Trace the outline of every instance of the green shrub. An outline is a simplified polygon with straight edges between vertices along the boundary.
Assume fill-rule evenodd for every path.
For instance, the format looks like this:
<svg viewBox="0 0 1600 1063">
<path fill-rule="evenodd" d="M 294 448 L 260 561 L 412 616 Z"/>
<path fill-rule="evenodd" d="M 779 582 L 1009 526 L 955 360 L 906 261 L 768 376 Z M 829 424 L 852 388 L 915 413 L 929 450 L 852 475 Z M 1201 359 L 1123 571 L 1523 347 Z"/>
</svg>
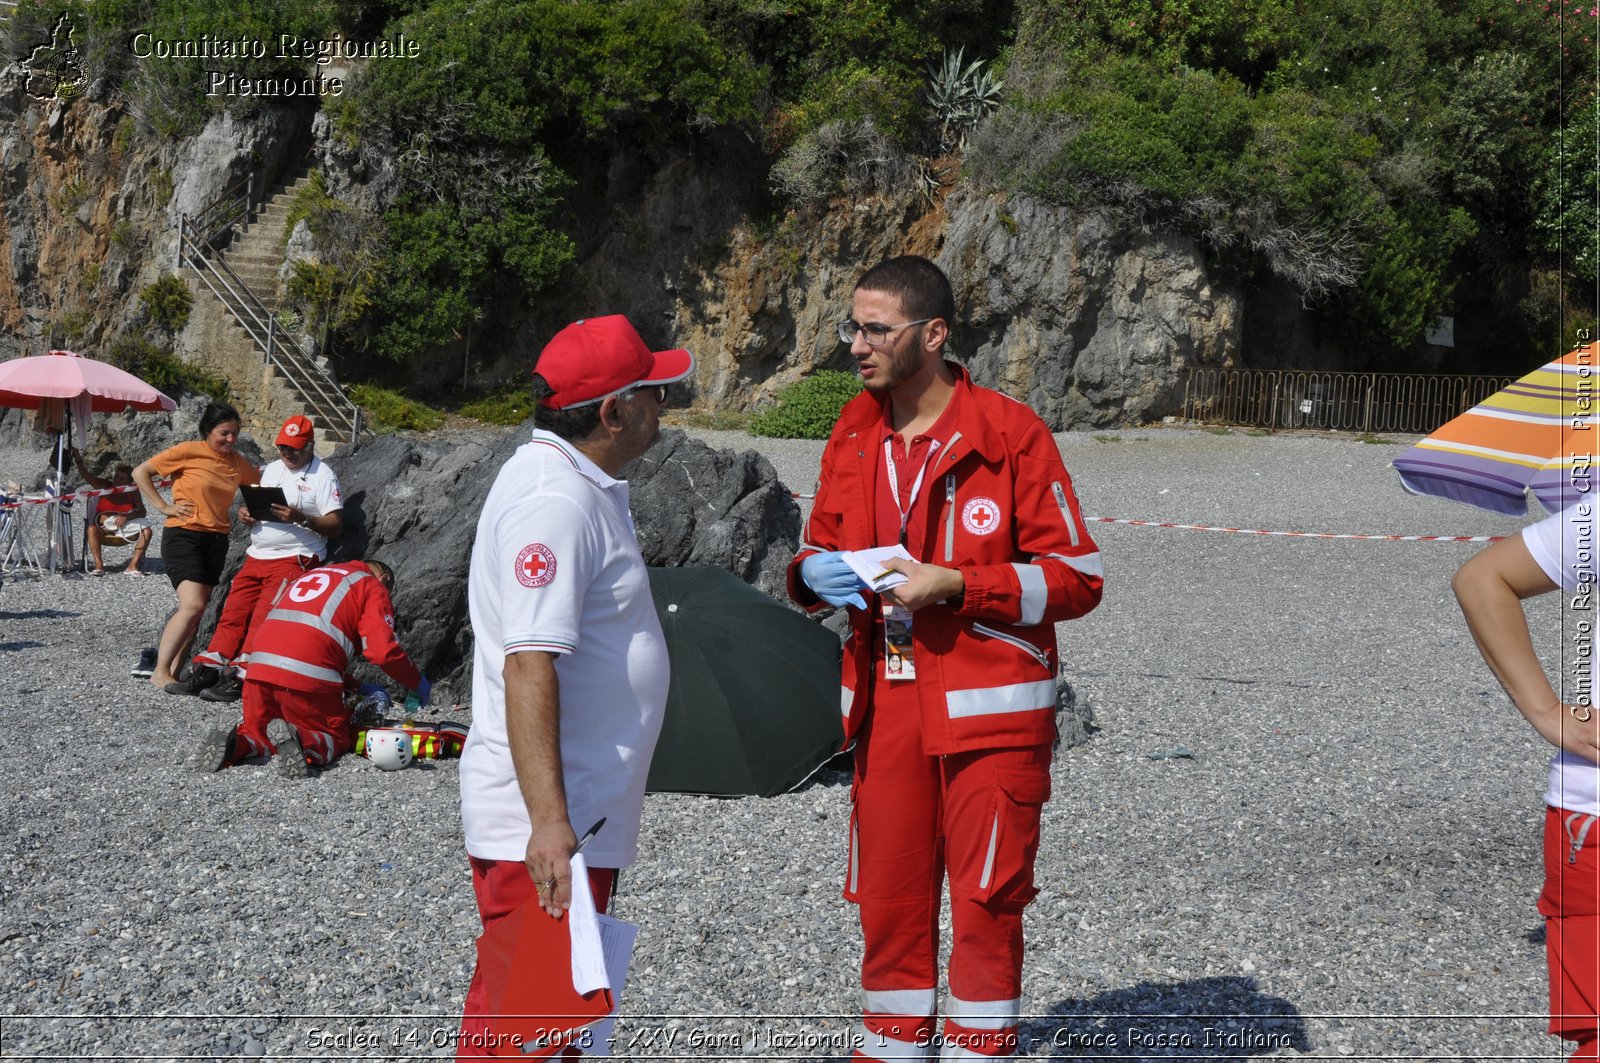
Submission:
<svg viewBox="0 0 1600 1063">
<path fill-rule="evenodd" d="M 781 438 L 826 439 L 837 421 L 843 406 L 861 391 L 860 377 L 853 373 L 834 370 L 824 370 L 789 385 L 780 392 L 776 405 L 758 413 L 751 419 L 749 430 L 754 435 Z"/>
<path fill-rule="evenodd" d="M 165 274 L 156 281 L 144 287 L 140 294 L 140 300 L 153 322 L 168 333 L 175 333 L 181 330 L 187 322 L 193 305 L 193 295 L 184 281 L 175 274 Z"/>
<path fill-rule="evenodd" d="M 350 396 L 365 412 L 364 422 L 376 433 L 384 434 L 402 430 L 429 431 L 439 428 L 445 422 L 442 412 L 408 398 L 397 391 L 366 382 L 350 387 Z"/>
<path fill-rule="evenodd" d="M 225 403 L 231 400 L 231 388 L 226 378 L 216 373 L 185 362 L 141 333 L 125 333 L 112 343 L 108 353 L 108 360 L 171 397 L 177 397 L 188 393 L 204 395 L 215 402 Z"/>
<path fill-rule="evenodd" d="M 326 212 L 339 209 L 339 205 L 328 192 L 324 173 L 319 169 L 310 171 L 308 183 L 296 191 L 290 202 L 284 223 L 283 242 L 287 243 L 296 225 L 302 220 L 308 220 L 313 233 L 319 236 L 319 217 Z"/>
<path fill-rule="evenodd" d="M 458 412 L 462 415 L 492 424 L 506 426 L 514 426 L 521 423 L 534 413 L 534 404 L 529 383 L 524 381 L 518 384 L 508 385 L 490 394 L 464 404 Z"/>
</svg>

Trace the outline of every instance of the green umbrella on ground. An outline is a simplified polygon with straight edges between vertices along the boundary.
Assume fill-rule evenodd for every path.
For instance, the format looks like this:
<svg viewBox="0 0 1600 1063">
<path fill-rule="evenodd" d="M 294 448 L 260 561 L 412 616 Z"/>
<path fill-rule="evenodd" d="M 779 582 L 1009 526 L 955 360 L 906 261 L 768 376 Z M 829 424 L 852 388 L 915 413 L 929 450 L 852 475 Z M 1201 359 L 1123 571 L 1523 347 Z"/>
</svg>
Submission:
<svg viewBox="0 0 1600 1063">
<path fill-rule="evenodd" d="M 840 750 L 843 740 L 840 712 L 839 641 L 833 633 L 723 569 L 714 567 L 650 568 L 652 592 L 669 651 L 672 671 L 664 724 L 648 776 L 650 792 L 773 796 L 796 787 Z"/>
</svg>

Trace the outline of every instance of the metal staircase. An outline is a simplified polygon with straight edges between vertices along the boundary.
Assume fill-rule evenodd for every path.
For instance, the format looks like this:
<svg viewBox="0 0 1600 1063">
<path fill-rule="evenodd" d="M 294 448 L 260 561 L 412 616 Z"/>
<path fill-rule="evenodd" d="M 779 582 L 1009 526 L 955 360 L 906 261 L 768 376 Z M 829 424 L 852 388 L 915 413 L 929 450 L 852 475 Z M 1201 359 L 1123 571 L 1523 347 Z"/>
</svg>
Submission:
<svg viewBox="0 0 1600 1063">
<path fill-rule="evenodd" d="M 301 398 L 321 437 L 335 444 L 355 441 L 361 432 L 361 412 L 326 371 L 296 341 L 277 314 L 277 275 L 285 257 L 284 224 L 294 194 L 310 177 L 304 167 L 274 188 L 271 196 L 259 201 L 252 197 L 257 175 L 250 175 L 192 217 L 186 214 L 180 219 L 177 266 L 190 268 L 226 309 L 273 369 Z"/>
</svg>

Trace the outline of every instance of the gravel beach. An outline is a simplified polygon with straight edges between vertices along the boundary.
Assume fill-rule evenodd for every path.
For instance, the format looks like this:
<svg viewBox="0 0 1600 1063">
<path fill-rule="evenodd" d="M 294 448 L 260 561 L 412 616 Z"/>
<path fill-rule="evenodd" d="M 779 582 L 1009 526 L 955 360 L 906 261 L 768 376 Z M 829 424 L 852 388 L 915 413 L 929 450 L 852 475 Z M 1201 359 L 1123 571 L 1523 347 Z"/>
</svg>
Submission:
<svg viewBox="0 0 1600 1063">
<path fill-rule="evenodd" d="M 1092 737 L 1057 757 L 1028 929 L 1023 1055 L 1029 1058 L 1558 1059 L 1562 1043 L 1547 1035 L 1542 921 L 1536 912 L 1546 747 L 1511 707 L 1478 657 L 1448 589 L 1451 573 L 1479 544 L 1290 538 L 1095 523 L 1108 577 L 1103 606 L 1060 630 L 1065 674 L 1095 711 Z M 160 694 L 128 672 L 174 603 L 166 578 L 7 575 L 0 590 L 0 1013 L 0 1058 L 448 1058 L 478 929 L 460 830 L 455 763 L 436 761 L 391 774 L 353 756 L 307 782 L 284 780 L 266 765 L 197 776 L 182 763 L 215 713 L 205 702 Z M 841 1059 L 857 1006 L 855 912 L 840 896 L 849 792 L 846 775 L 826 772 L 801 791 L 769 800 L 649 797 L 639 864 L 624 872 L 614 913 L 641 926 L 612 1054 L 629 1059 Z M 1314 533 L 1507 535 L 1523 522 L 1403 493 L 1388 463 L 1413 441 L 1152 428 L 1057 436 L 1087 515 Z M 822 444 L 697 431 L 712 445 L 761 450 L 795 492 L 812 491 Z M 1556 595 L 1528 610 L 1552 673 L 1562 650 Z M 44 449 L 0 452 L 0 481 L 34 475 Z"/>
</svg>

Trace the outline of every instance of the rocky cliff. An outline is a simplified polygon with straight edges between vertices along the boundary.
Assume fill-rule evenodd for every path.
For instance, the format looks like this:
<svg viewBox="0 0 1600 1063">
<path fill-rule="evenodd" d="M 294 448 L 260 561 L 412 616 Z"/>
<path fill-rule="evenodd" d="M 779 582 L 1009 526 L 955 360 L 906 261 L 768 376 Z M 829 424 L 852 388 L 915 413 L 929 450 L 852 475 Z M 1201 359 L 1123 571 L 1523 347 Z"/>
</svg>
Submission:
<svg viewBox="0 0 1600 1063">
<path fill-rule="evenodd" d="M 859 272 L 881 257 L 909 251 L 935 258 L 953 278 L 960 309 L 953 350 L 979 381 L 1030 403 L 1056 428 L 1148 421 L 1179 410 L 1187 368 L 1239 364 L 1244 311 L 1241 293 L 1216 282 L 1192 240 L 1127 228 L 1019 196 L 1003 198 L 960 183 L 927 200 L 921 194 L 846 202 L 784 222 L 773 235 L 757 236 L 749 220 L 761 210 L 762 191 L 747 153 L 728 141 L 710 141 L 652 167 L 620 160 L 598 174 L 583 203 L 578 284 L 529 308 L 507 312 L 498 334 L 486 334 L 468 358 L 436 357 L 409 369 L 410 382 L 431 389 L 461 381 L 482 384 L 521 378 L 542 341 L 570 318 L 595 312 L 629 312 L 650 341 L 687 345 L 699 356 L 694 401 L 703 407 L 748 409 L 770 400 L 779 388 L 817 369 L 852 365 L 834 332 Z M 389 177 L 335 145 L 328 123 L 296 111 L 264 108 L 246 121 L 219 115 L 196 137 L 139 153 L 130 148 L 129 117 L 108 97 L 43 103 L 24 96 L 16 68 L 0 72 L 0 247 L 11 267 L 0 281 L 0 356 L 64 344 L 101 356 L 115 335 L 141 322 L 138 288 L 174 268 L 176 222 L 253 173 L 263 183 L 310 149 L 335 193 L 373 210 Z M 242 409 L 269 405 L 261 369 L 219 363 L 212 298 L 190 277 L 197 311 L 171 344 L 185 359 L 228 369 Z"/>
</svg>

